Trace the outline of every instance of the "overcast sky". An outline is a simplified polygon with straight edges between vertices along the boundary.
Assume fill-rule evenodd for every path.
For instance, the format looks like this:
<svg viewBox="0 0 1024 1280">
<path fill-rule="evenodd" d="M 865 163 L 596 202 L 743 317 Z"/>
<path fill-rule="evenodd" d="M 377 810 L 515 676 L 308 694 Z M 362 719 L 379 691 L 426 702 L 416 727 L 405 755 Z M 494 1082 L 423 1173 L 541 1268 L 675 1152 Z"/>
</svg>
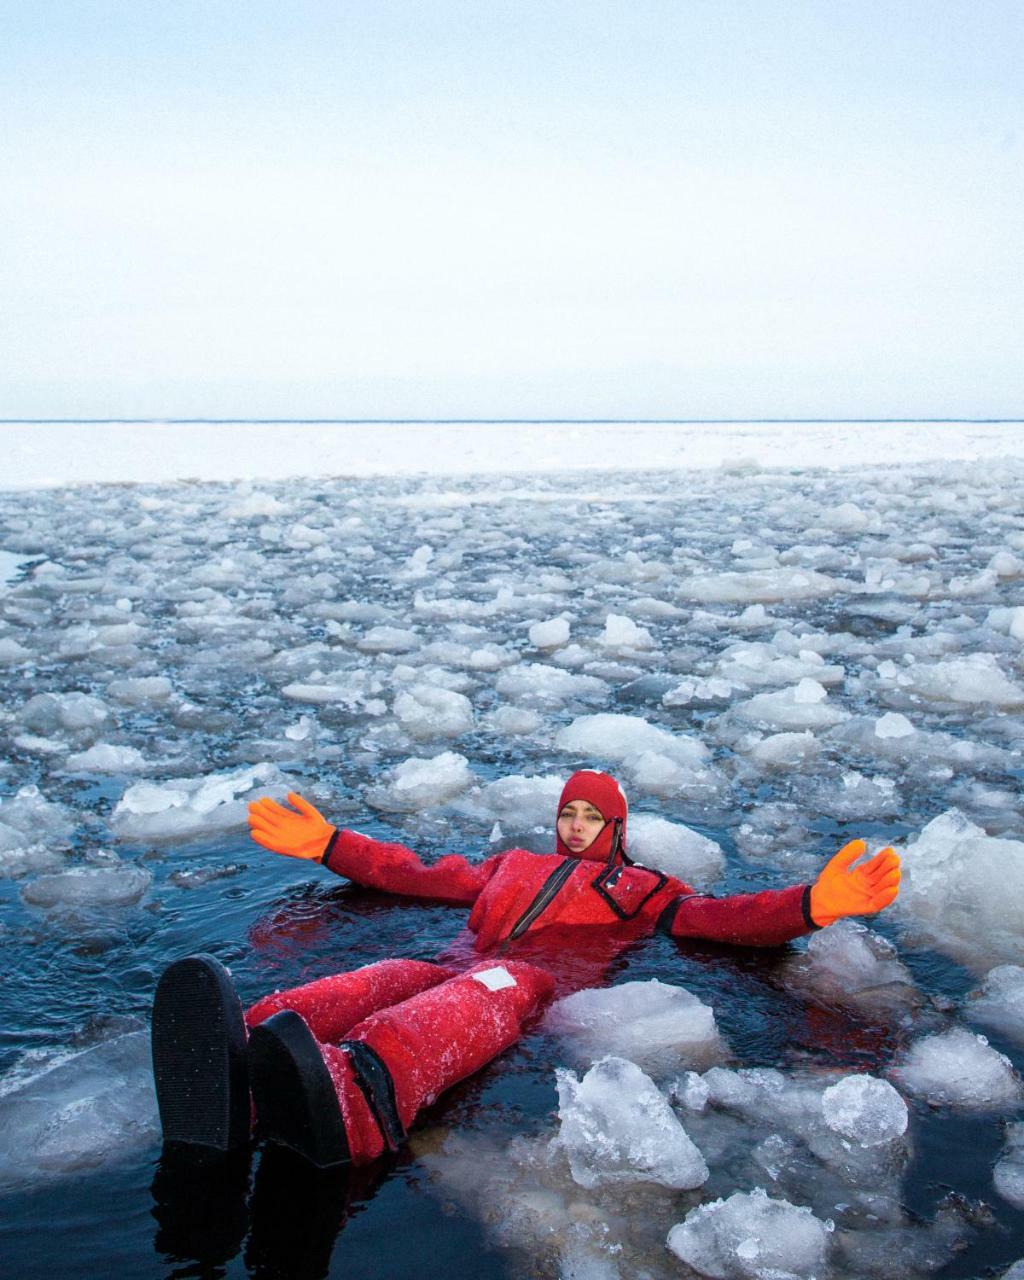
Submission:
<svg viewBox="0 0 1024 1280">
<path fill-rule="evenodd" d="M 0 3 L 0 417 L 697 417 L 1020 416 L 1024 410 L 1024 76 L 1024 9 L 1018 0 L 254 0 Z"/>
</svg>

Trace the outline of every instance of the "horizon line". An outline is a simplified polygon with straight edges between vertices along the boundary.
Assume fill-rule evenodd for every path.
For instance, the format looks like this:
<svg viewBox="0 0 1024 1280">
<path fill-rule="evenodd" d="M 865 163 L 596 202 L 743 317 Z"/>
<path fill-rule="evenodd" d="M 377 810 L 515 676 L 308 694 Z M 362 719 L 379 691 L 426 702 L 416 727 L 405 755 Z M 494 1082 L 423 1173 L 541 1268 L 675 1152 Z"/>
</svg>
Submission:
<svg viewBox="0 0 1024 1280">
<path fill-rule="evenodd" d="M 648 418 L 616 417 L 612 418 L 456 417 L 433 418 L 361 417 L 356 418 L 244 417 L 207 418 L 201 417 L 178 417 L 0 418 L 0 425 L 276 425 L 624 425 L 775 425 L 794 424 L 811 425 L 958 424 L 989 425 L 1024 423 L 1024 417 L 897 417 L 806 417 Z"/>
</svg>

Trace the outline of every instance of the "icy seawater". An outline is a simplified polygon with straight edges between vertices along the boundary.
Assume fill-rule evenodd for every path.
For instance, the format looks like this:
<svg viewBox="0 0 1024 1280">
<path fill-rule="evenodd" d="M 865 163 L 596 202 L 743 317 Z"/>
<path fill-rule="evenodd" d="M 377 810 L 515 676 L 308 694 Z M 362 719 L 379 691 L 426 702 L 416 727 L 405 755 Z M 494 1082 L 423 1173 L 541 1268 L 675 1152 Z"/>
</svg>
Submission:
<svg viewBox="0 0 1024 1280">
<path fill-rule="evenodd" d="M 12 1276 L 422 1276 L 424 1257 L 438 1274 L 620 1280 L 1000 1276 L 1024 1259 L 1024 945 L 1024 465 L 1020 461 L 767 471 L 741 459 L 717 472 L 101 486 L 0 495 L 0 723 L 0 945 L 0 1252 Z M 162 1155 L 148 1060 L 148 1010 L 157 976 L 170 959 L 201 949 L 229 964 L 243 1000 L 392 955 L 431 959 L 457 941 L 466 911 L 377 895 L 251 844 L 243 821 L 249 799 L 299 790 L 337 823 L 409 844 L 430 861 L 453 850 L 478 860 L 512 846 L 549 850 L 560 780 L 583 764 L 610 768 L 630 794 L 632 855 L 712 893 L 805 883 L 853 835 L 904 854 L 905 886 L 896 908 L 769 952 L 649 938 L 614 966 L 610 988 L 567 996 L 515 1049 L 436 1102 L 396 1159 L 356 1174 L 314 1174 L 273 1149 L 185 1166 Z"/>
</svg>

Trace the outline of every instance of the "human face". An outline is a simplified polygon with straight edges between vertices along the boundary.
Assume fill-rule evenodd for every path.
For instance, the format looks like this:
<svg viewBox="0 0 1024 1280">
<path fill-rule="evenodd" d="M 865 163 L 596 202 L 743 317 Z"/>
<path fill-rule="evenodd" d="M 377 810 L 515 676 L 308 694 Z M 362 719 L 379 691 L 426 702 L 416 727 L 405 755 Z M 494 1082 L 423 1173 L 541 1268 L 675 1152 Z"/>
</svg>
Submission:
<svg viewBox="0 0 1024 1280">
<path fill-rule="evenodd" d="M 564 844 L 574 854 L 581 854 L 593 843 L 605 825 L 605 819 L 599 810 L 592 804 L 584 800 L 569 801 L 558 814 L 557 825 L 558 834 Z"/>
</svg>

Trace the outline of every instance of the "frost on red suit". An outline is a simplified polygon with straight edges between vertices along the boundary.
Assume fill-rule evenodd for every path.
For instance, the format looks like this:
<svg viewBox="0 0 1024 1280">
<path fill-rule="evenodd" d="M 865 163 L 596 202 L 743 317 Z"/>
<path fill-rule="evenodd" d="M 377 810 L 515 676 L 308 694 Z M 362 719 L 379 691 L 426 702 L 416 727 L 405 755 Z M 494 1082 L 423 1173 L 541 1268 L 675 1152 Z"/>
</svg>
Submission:
<svg viewBox="0 0 1024 1280">
<path fill-rule="evenodd" d="M 574 855 L 556 835 L 556 851 L 545 856 L 514 848 L 477 863 L 451 854 L 428 866 L 410 849 L 340 828 L 334 833 L 321 860 L 330 870 L 358 884 L 388 892 L 472 906 L 467 923 L 476 953 L 487 954 L 499 946 L 519 947 L 521 938 L 587 928 L 607 929 L 618 951 L 659 929 L 676 938 L 700 938 L 748 946 L 776 946 L 813 930 L 807 885 L 720 898 L 698 892 L 680 880 L 632 862 L 627 853 L 626 833 L 627 803 L 619 784 L 609 774 L 583 769 L 570 777 L 560 797 L 559 809 L 577 799 L 596 805 L 606 822 L 591 847 Z"/>
<path fill-rule="evenodd" d="M 450 1087 L 473 1074 L 520 1038 L 524 1023 L 539 1012 L 552 993 L 555 981 L 543 969 L 513 960 L 505 965 L 482 964 L 389 1008 L 374 1013 L 349 1032 L 340 1046 L 321 1044 L 321 1052 L 337 1093 L 353 1164 L 364 1164 L 380 1156 L 389 1144 L 357 1078 L 353 1045 L 365 1045 L 379 1058 L 390 1075 L 401 1128 L 407 1131 L 418 1112 Z"/>
<path fill-rule="evenodd" d="M 251 1029 L 282 1010 L 291 1010 L 301 1015 L 316 1039 L 322 1042 L 333 1042 L 341 1039 L 357 1024 L 377 1011 L 399 1003 L 454 976 L 457 970 L 427 962 L 393 959 L 379 962 L 348 973 L 333 975 L 287 991 L 272 993 L 253 1004 L 245 1014 L 246 1025 Z"/>
</svg>

